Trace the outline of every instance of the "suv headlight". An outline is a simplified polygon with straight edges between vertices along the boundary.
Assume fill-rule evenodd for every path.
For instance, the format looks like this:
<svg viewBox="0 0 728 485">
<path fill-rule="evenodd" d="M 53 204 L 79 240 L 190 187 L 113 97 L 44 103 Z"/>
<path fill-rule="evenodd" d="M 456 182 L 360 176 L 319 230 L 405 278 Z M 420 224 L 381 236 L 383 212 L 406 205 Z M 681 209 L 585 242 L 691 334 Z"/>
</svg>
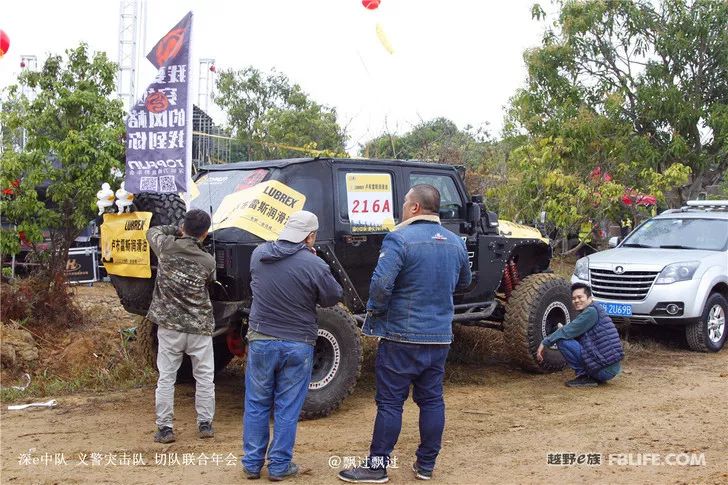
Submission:
<svg viewBox="0 0 728 485">
<path fill-rule="evenodd" d="M 588 257 L 580 258 L 576 263 L 573 274 L 578 278 L 585 281 L 589 281 L 589 264 Z"/>
<path fill-rule="evenodd" d="M 663 269 L 656 279 L 655 284 L 670 284 L 681 281 L 691 280 L 695 272 L 700 265 L 700 261 L 688 262 L 674 263 L 667 266 Z"/>
</svg>

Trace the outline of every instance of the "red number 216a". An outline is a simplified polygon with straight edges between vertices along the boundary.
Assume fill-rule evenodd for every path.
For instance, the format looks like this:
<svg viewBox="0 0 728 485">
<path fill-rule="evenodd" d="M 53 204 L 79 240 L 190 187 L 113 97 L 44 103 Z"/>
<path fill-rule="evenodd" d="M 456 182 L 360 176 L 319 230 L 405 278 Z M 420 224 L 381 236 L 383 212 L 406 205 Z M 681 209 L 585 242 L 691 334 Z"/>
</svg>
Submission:
<svg viewBox="0 0 728 485">
<path fill-rule="evenodd" d="M 367 213 L 371 212 L 375 213 L 384 212 L 391 212 L 389 200 L 380 201 L 378 200 L 371 201 L 367 200 L 359 201 L 361 200 L 354 200 L 353 202 L 352 213 Z"/>
</svg>

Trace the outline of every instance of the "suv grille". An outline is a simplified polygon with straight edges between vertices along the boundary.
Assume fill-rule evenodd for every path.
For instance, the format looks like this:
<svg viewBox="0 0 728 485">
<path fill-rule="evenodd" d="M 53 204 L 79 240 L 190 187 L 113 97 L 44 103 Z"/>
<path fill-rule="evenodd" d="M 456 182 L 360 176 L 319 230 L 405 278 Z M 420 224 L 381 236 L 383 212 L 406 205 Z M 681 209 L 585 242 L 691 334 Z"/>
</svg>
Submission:
<svg viewBox="0 0 728 485">
<path fill-rule="evenodd" d="M 636 301 L 643 300 L 646 296 L 655 279 L 659 272 L 628 271 L 622 274 L 616 274 L 612 270 L 596 269 L 590 269 L 591 285 L 594 296 L 607 299 L 614 299 L 630 301 Z"/>
</svg>

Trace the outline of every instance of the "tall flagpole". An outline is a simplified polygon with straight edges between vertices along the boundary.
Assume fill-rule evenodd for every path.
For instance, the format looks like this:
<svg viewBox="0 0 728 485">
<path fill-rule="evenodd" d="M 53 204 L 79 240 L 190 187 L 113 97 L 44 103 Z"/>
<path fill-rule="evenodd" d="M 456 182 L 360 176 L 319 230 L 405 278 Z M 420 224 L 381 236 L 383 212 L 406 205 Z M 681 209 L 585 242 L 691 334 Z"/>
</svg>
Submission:
<svg viewBox="0 0 728 485">
<path fill-rule="evenodd" d="M 191 191 L 192 177 L 191 179 L 192 167 L 193 123 L 194 118 L 192 89 L 194 84 L 192 80 L 196 78 L 192 75 L 195 63 L 193 62 L 194 42 L 194 14 L 193 12 L 190 19 L 189 38 L 188 63 L 188 91 L 186 111 L 187 115 L 186 129 L 185 138 L 187 142 L 186 145 L 186 189 L 182 197 L 188 210 L 190 209 L 191 195 Z"/>
</svg>

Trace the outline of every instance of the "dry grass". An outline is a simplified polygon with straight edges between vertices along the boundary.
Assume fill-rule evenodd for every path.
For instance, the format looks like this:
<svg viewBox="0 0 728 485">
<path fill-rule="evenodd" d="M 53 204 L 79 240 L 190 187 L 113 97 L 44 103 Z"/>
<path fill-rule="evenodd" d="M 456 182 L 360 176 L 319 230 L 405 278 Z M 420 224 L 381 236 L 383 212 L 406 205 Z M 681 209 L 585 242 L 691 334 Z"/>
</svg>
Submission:
<svg viewBox="0 0 728 485">
<path fill-rule="evenodd" d="M 156 377 L 154 371 L 146 365 L 140 355 L 136 344 L 125 330 L 135 325 L 135 318 L 124 311 L 110 285 L 99 284 L 94 288 L 79 288 L 74 291 L 74 299 L 83 319 L 80 324 L 71 328 L 60 328 L 48 325 L 44 326 L 34 325 L 28 329 L 34 336 L 38 349 L 39 359 L 31 365 L 23 363 L 16 368 L 3 368 L 3 386 L 0 396 L 2 402 L 55 396 L 82 391 L 102 391 L 124 389 L 152 383 Z M 24 392 L 10 388 L 25 371 L 32 375 L 31 384 Z"/>
</svg>

